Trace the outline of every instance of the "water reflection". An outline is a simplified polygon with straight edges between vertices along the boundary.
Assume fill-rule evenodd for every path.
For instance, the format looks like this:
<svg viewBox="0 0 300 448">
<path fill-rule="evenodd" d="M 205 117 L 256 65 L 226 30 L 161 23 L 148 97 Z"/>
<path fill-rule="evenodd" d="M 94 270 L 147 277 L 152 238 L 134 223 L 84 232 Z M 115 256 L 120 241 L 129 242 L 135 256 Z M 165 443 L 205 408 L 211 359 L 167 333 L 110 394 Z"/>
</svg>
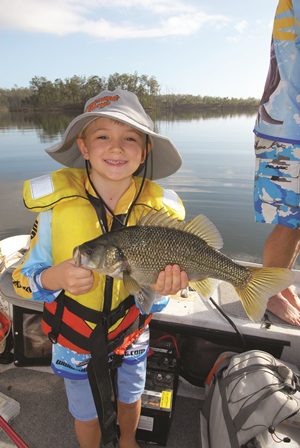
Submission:
<svg viewBox="0 0 300 448">
<path fill-rule="evenodd" d="M 0 111 L 0 130 L 15 128 L 18 129 L 41 129 L 41 137 L 47 141 L 57 137 L 59 134 L 63 133 L 70 121 L 83 111 L 79 109 L 75 110 L 57 111 L 32 111 L 32 110 L 21 112 Z M 220 118 L 230 118 L 244 116 L 253 117 L 253 109 L 244 110 L 241 114 L 241 111 L 235 108 L 228 108 L 224 110 L 206 110 L 198 112 L 194 111 L 147 111 L 158 127 L 160 121 L 168 122 L 200 120 L 204 120 Z"/>
<path fill-rule="evenodd" d="M 29 130 L 34 129 L 38 132 L 41 143 L 47 143 L 57 138 L 65 129 L 69 123 L 80 111 L 71 111 L 63 113 L 59 112 L 60 113 L 54 112 L 48 113 L 44 111 L 38 112 L 29 111 L 27 112 L 5 112 L 0 112 L 0 131 L 14 128 L 18 130 Z"/>
<path fill-rule="evenodd" d="M 149 113 L 154 121 L 174 121 L 181 120 L 179 121 L 201 120 L 199 119 L 205 120 L 219 118 L 230 118 L 237 117 L 242 115 L 252 117 L 256 112 L 253 108 L 245 109 L 242 111 L 238 108 L 230 107 L 232 108 L 228 108 L 218 109 L 211 109 L 199 111 L 192 110 L 188 111 L 182 111 L 178 110 L 174 111 L 168 110 L 164 111 L 160 111 L 156 113 Z"/>
</svg>

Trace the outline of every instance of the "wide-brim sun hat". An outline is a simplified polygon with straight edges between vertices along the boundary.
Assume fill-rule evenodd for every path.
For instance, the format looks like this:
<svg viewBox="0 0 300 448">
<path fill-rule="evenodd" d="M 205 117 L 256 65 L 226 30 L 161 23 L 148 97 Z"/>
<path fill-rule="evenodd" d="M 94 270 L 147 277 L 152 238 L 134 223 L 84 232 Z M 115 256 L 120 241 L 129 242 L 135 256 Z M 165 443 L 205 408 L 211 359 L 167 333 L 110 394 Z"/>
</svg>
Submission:
<svg viewBox="0 0 300 448">
<path fill-rule="evenodd" d="M 180 168 L 182 161 L 180 154 L 169 138 L 154 132 L 154 125 L 151 119 L 147 114 L 134 93 L 120 89 L 112 91 L 107 90 L 88 100 L 85 105 L 84 112 L 73 119 L 68 126 L 60 142 L 45 150 L 54 160 L 68 167 L 81 168 L 85 167 L 85 162 L 77 145 L 76 139 L 87 125 L 94 120 L 101 117 L 110 118 L 126 124 L 148 135 L 151 143 L 151 150 L 148 159 L 146 177 L 153 179 L 159 179 L 167 177 L 174 173 Z"/>
</svg>

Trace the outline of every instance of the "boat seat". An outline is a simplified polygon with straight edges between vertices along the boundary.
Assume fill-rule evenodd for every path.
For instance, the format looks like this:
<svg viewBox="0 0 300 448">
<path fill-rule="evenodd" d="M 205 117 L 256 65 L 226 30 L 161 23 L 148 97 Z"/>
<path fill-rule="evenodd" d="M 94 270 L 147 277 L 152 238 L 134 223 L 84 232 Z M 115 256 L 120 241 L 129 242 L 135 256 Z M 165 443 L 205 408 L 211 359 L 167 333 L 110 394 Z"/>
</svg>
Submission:
<svg viewBox="0 0 300 448">
<path fill-rule="evenodd" d="M 8 302 L 8 304 L 14 305 L 28 309 L 31 309 L 37 311 L 43 311 L 43 303 L 29 299 L 24 299 L 17 295 L 13 287 L 12 280 L 12 276 L 13 266 L 11 266 L 2 273 L 0 277 L 0 294 L 2 299 Z"/>
</svg>

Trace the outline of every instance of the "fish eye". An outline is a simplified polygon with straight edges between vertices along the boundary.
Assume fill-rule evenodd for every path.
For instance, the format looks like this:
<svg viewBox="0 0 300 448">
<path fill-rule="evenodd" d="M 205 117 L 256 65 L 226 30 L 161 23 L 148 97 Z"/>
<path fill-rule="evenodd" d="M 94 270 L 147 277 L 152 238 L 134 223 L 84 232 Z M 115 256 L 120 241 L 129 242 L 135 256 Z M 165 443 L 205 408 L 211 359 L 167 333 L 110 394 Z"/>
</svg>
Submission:
<svg viewBox="0 0 300 448">
<path fill-rule="evenodd" d="M 85 251 L 86 255 L 91 256 L 93 253 L 93 249 L 90 248 Z"/>
</svg>

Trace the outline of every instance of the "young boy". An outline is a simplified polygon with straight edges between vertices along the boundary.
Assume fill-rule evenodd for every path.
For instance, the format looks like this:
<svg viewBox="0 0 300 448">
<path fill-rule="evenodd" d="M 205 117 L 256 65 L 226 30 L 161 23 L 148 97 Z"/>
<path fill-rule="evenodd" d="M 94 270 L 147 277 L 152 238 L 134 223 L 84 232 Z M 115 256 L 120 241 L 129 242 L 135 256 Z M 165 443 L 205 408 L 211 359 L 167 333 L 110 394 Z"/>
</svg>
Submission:
<svg viewBox="0 0 300 448">
<path fill-rule="evenodd" d="M 72 256 L 74 247 L 122 225 L 135 225 L 141 215 L 153 208 L 158 210 L 163 208 L 180 219 L 184 219 L 184 209 L 180 200 L 174 192 L 165 190 L 150 179 L 164 178 L 178 170 L 181 164 L 180 155 L 171 142 L 153 131 L 153 123 L 133 93 L 119 89 L 113 91 L 105 91 L 86 102 L 84 113 L 73 119 L 66 130 L 61 142 L 46 151 L 56 160 L 68 167 L 26 182 L 24 186 L 24 202 L 27 208 L 39 214 L 32 231 L 30 249 L 22 265 L 17 268 L 12 277 L 17 294 L 45 302 L 42 327 L 53 343 L 52 366 L 55 373 L 64 377 L 70 412 L 75 420 L 75 431 L 81 448 L 99 448 L 101 438 L 100 420 L 104 443 L 113 440 L 103 422 L 108 421 L 112 416 L 108 373 L 112 367 L 107 358 L 122 360 L 116 379 L 118 419 L 120 429 L 119 448 L 136 448 L 135 434 L 139 419 L 146 372 L 146 359 L 148 344 L 148 324 L 152 316 L 141 316 L 132 296 L 128 296 L 122 281 L 107 277 L 75 265 Z M 157 294 L 157 299 L 162 304 L 166 295 L 173 294 L 186 287 L 188 283 L 187 275 L 176 266 L 168 266 L 159 275 L 156 283 L 153 287 Z"/>
</svg>

